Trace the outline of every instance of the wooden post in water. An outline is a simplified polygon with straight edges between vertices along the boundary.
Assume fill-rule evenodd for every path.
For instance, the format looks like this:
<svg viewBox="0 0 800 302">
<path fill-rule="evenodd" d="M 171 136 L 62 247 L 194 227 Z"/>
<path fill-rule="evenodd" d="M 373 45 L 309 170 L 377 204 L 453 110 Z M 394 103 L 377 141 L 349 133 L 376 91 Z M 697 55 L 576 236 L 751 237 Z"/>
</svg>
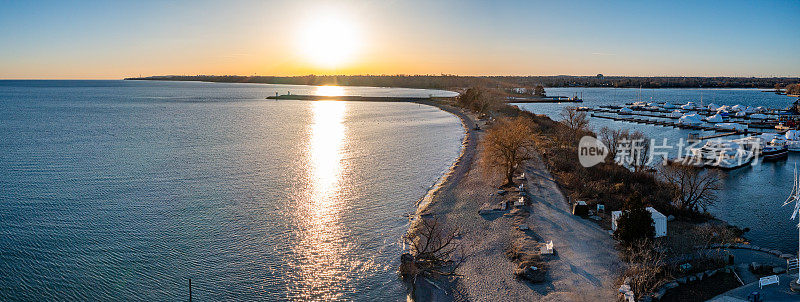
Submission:
<svg viewBox="0 0 800 302">
<path fill-rule="evenodd" d="M 189 278 L 189 302 L 193 301 L 192 300 L 192 291 L 191 278 Z"/>
</svg>

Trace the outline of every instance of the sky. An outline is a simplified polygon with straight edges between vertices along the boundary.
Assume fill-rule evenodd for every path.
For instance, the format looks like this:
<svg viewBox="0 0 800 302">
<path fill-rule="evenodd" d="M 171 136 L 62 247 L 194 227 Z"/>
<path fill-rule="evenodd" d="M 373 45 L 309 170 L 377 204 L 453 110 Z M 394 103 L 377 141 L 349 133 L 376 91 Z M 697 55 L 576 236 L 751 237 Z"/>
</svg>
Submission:
<svg viewBox="0 0 800 302">
<path fill-rule="evenodd" d="M 697 76 L 800 76 L 800 1 L 397 1 L 319 1 L 310 0 L 274 1 L 0 1 L 0 79 L 115 79 L 143 75 L 198 75 L 419 74 L 500 75 L 562 75 Z"/>
</svg>

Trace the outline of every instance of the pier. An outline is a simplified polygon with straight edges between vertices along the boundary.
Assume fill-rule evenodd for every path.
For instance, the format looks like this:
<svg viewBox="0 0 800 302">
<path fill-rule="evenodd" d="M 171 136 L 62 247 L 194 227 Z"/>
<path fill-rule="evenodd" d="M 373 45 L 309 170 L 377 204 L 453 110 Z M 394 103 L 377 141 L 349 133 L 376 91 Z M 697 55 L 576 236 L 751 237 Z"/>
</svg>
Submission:
<svg viewBox="0 0 800 302">
<path fill-rule="evenodd" d="M 410 102 L 429 101 L 433 99 L 433 96 L 425 97 L 382 97 L 360 96 L 331 96 L 309 95 L 301 95 L 287 94 L 285 95 L 270 96 L 265 99 L 280 100 L 303 100 L 310 101 L 329 100 L 348 101 L 371 102 Z"/>
</svg>

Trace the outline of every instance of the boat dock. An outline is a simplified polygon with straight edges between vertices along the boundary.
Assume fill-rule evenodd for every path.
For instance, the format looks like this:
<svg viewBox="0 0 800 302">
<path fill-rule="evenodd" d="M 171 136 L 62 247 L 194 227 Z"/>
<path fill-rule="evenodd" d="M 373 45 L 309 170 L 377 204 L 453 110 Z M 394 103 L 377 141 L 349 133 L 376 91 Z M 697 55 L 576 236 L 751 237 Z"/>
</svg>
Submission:
<svg viewBox="0 0 800 302">
<path fill-rule="evenodd" d="M 719 128 L 705 125 L 693 125 L 681 124 L 673 121 L 663 120 L 654 120 L 636 117 L 601 115 L 593 113 L 589 115 L 592 117 L 617 121 L 652 125 L 685 129 L 721 132 L 711 135 L 699 137 L 697 139 L 709 139 L 733 135 L 752 134 L 759 135 L 765 133 L 765 131 L 763 131 L 748 129 L 739 130 Z"/>
</svg>

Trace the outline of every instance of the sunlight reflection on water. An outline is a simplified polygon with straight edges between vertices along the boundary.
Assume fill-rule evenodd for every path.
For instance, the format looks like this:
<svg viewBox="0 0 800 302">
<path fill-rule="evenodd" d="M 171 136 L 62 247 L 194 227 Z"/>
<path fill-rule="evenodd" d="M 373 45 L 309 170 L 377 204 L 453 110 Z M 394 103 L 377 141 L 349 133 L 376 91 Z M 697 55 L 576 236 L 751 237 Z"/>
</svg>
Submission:
<svg viewBox="0 0 800 302">
<path fill-rule="evenodd" d="M 341 181 L 343 169 L 342 162 L 342 149 L 346 140 L 345 127 L 343 123 L 346 106 L 345 102 L 329 101 L 313 102 L 313 124 L 309 127 L 308 162 L 308 179 L 307 202 L 298 209 L 298 220 L 302 221 L 301 240 L 298 253 L 302 258 L 296 268 L 301 278 L 297 294 L 305 299 L 331 300 L 340 297 L 342 284 L 346 282 L 348 276 L 342 273 L 346 261 L 341 257 L 348 249 L 343 239 L 345 234 L 339 220 L 343 205 Z"/>
</svg>

